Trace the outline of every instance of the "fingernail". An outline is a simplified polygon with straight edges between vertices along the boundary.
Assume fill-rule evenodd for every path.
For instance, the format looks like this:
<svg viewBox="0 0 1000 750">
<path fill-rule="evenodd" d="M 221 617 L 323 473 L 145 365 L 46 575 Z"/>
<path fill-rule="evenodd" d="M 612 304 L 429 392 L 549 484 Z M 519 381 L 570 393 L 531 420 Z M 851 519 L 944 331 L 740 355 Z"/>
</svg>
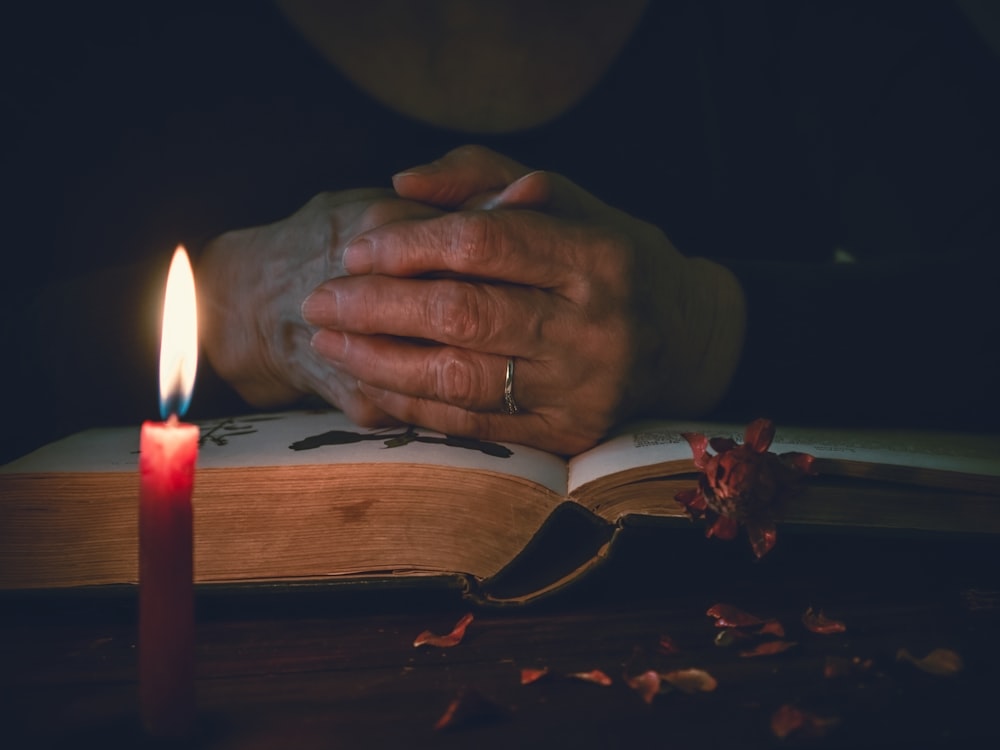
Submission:
<svg viewBox="0 0 1000 750">
<path fill-rule="evenodd" d="M 335 314 L 337 309 L 336 296 L 324 288 L 319 288 L 306 297 L 300 308 L 301 317 L 307 322 L 316 325 L 320 325 L 329 322 L 331 314 Z"/>
<path fill-rule="evenodd" d="M 440 168 L 436 161 L 430 163 L 406 169 L 395 174 L 392 179 L 403 178 L 410 176 L 416 176 L 429 175 L 438 172 Z"/>
<path fill-rule="evenodd" d="M 352 241 L 345 249 L 343 255 L 343 264 L 347 273 L 354 275 L 367 274 L 371 272 L 372 266 L 372 246 L 370 241 L 362 238 Z"/>
<path fill-rule="evenodd" d="M 347 347 L 347 343 L 346 336 L 340 332 L 323 329 L 316 332 L 311 339 L 311 347 L 322 357 L 336 364 L 342 363 Z"/>
</svg>

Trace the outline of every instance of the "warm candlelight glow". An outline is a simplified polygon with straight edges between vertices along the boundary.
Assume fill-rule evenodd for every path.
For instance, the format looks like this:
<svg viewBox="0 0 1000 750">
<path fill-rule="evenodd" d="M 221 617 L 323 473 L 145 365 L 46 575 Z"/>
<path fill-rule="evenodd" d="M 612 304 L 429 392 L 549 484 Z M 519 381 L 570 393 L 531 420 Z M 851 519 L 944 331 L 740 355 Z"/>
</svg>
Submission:
<svg viewBox="0 0 1000 750">
<path fill-rule="evenodd" d="M 185 413 L 191 399 L 197 366 L 197 307 L 193 271 L 184 246 L 178 246 L 173 257 L 168 276 L 164 306 L 159 368 L 160 404 L 161 417 L 165 419 L 172 414 L 180 416 Z"/>
<path fill-rule="evenodd" d="M 174 252 L 166 287 L 160 357 L 160 409 L 165 422 L 144 421 L 140 438 L 139 580 L 139 690 L 143 727 L 156 737 L 184 737 L 191 731 L 195 715 L 193 572 L 193 486 L 200 428 L 177 419 L 186 411 L 191 398 L 197 364 L 197 315 L 193 271 L 183 246 Z"/>
</svg>

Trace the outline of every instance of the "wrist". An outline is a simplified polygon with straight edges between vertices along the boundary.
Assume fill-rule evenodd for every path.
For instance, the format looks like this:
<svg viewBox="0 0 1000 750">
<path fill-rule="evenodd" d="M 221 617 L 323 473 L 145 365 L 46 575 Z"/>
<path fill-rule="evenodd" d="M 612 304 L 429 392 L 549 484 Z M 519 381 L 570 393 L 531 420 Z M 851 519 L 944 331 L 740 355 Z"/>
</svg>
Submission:
<svg viewBox="0 0 1000 750">
<path fill-rule="evenodd" d="M 659 384 L 656 409 L 659 413 L 679 417 L 698 417 L 710 412 L 725 396 L 735 375 L 742 351 L 746 326 L 746 305 L 742 285 L 729 269 L 713 261 L 697 257 L 684 259 L 681 265 L 682 271 L 675 286 L 677 299 L 663 303 L 672 306 L 671 321 L 664 329 L 667 333 L 658 366 Z"/>
</svg>

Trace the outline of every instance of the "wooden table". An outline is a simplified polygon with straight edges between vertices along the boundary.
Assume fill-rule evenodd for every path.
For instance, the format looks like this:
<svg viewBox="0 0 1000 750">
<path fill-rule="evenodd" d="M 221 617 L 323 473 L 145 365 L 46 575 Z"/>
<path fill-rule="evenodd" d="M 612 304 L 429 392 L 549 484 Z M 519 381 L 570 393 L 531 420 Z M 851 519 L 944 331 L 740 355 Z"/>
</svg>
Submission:
<svg viewBox="0 0 1000 750">
<path fill-rule="evenodd" d="M 198 722 L 195 736 L 181 746 L 212 748 L 465 747 L 483 748 L 566 747 L 906 747 L 979 745 L 1000 739 L 996 710 L 1000 687 L 1000 557 L 996 538 L 947 539 L 815 533 L 781 529 L 775 551 L 756 564 L 744 539 L 729 543 L 703 539 L 694 526 L 689 532 L 632 530 L 615 557 L 583 584 L 526 609 L 473 609 L 452 588 L 289 588 L 201 591 L 198 598 Z M 134 591 L 0 596 L 0 673 L 2 677 L 0 748 L 157 747 L 138 728 Z M 782 654 L 749 658 L 714 643 L 718 630 L 705 610 L 720 601 L 781 622 L 795 646 Z M 665 672 L 685 668 L 705 669 L 719 682 L 716 691 L 697 694 L 662 692 L 648 705 L 622 678 L 650 668 Z M 778 739 L 771 730 L 771 716 L 785 703 L 836 721 L 819 737 Z M 473 688 L 498 709 L 493 716 L 442 731 L 433 726 L 462 688 Z M 965 662 L 954 677 L 934 676 L 896 658 L 901 647 L 919 657 L 936 648 L 954 649 Z M 414 637 L 424 629 L 446 632 L 468 610 L 476 615 L 462 643 L 452 648 L 413 648 Z M 847 632 L 823 636 L 804 629 L 800 617 L 811 606 L 846 624 Z M 824 677 L 828 657 L 872 663 L 845 676 Z M 567 676 L 599 668 L 613 679 L 607 688 Z M 549 667 L 549 678 L 522 686 L 520 669 Z M 675 654 L 660 653 L 660 637 L 667 634 L 681 650 Z"/>
</svg>

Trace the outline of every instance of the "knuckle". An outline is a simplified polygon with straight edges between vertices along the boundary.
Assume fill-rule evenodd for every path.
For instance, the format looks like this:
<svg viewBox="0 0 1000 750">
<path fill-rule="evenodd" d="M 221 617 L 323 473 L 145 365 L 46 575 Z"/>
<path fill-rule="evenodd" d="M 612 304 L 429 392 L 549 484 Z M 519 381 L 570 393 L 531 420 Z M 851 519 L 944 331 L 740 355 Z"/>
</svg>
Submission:
<svg viewBox="0 0 1000 750">
<path fill-rule="evenodd" d="M 473 160 L 477 161 L 487 157 L 492 153 L 489 149 L 477 144 L 464 144 L 453 149 L 446 154 L 445 159 L 468 160 Z"/>
<path fill-rule="evenodd" d="M 503 235 L 495 214 L 485 211 L 469 211 L 457 215 L 458 226 L 454 235 L 455 239 L 450 248 L 454 267 L 458 270 L 470 273 L 484 272 L 497 264 L 504 251 Z"/>
<path fill-rule="evenodd" d="M 358 232 L 364 232 L 398 220 L 403 215 L 401 203 L 390 200 L 377 200 L 367 204 L 360 213 L 358 221 Z"/>
<path fill-rule="evenodd" d="M 452 353 L 441 358 L 436 368 L 436 382 L 435 389 L 438 400 L 468 408 L 476 403 L 481 390 L 482 374 L 478 372 L 475 364 L 466 357 L 461 357 Z"/>
<path fill-rule="evenodd" d="M 473 284 L 466 282 L 453 282 L 439 285 L 428 306 L 430 330 L 438 332 L 443 341 L 461 346 L 466 346 L 481 339 L 483 331 L 488 329 L 489 323 L 487 309 Z"/>
<path fill-rule="evenodd" d="M 635 247 L 626 235 L 611 231 L 594 232 L 591 239 L 586 262 L 577 267 L 575 288 L 579 300 L 586 304 L 596 305 L 603 308 L 618 306 L 631 295 L 635 261 Z"/>
</svg>

